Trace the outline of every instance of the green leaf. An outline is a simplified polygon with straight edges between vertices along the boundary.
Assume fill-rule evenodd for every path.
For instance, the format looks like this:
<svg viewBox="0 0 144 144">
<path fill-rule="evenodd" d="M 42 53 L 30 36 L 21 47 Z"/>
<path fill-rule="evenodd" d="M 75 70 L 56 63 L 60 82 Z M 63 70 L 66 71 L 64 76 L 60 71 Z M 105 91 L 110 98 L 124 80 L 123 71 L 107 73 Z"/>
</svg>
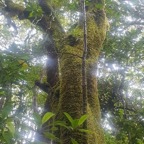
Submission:
<svg viewBox="0 0 144 144">
<path fill-rule="evenodd" d="M 85 129 L 79 129 L 80 132 L 88 133 L 92 133 L 92 131 Z"/>
<path fill-rule="evenodd" d="M 6 131 L 2 133 L 3 138 L 4 138 L 7 143 L 7 144 L 11 144 L 11 142 L 12 136 L 10 132 Z"/>
<path fill-rule="evenodd" d="M 59 137 L 58 139 L 54 134 L 47 132 L 44 133 L 45 137 L 46 137 L 52 140 L 59 141 Z"/>
<path fill-rule="evenodd" d="M 42 124 L 43 124 L 48 121 L 51 117 L 53 117 L 55 114 L 51 112 L 47 112 L 43 117 L 42 120 Z"/>
<path fill-rule="evenodd" d="M 34 112 L 33 116 L 36 124 L 39 126 L 41 125 L 41 116 L 39 114 L 35 113 Z"/>
<path fill-rule="evenodd" d="M 2 118 L 4 118 L 8 116 L 11 111 L 13 107 L 11 103 L 7 103 L 2 110 Z"/>
<path fill-rule="evenodd" d="M 49 129 L 53 132 L 58 130 L 58 127 L 53 126 L 53 127 Z"/>
<path fill-rule="evenodd" d="M 54 125 L 62 126 L 60 127 L 65 127 L 66 129 L 70 129 L 69 128 L 66 124 L 65 122 L 61 121 L 56 121 L 55 120 Z"/>
<path fill-rule="evenodd" d="M 15 127 L 13 122 L 7 122 L 6 125 L 7 123 L 7 128 L 8 128 L 12 135 L 13 137 L 15 133 Z"/>
<path fill-rule="evenodd" d="M 75 139 L 71 138 L 71 140 L 72 144 L 78 144 L 78 143 Z"/>
<path fill-rule="evenodd" d="M 124 110 L 123 109 L 119 109 L 119 115 L 122 120 L 124 114 Z"/>
<path fill-rule="evenodd" d="M 79 120 L 78 125 L 80 126 L 81 125 L 87 120 L 88 116 L 86 115 L 85 115 L 81 116 L 81 118 Z"/>
<path fill-rule="evenodd" d="M 29 14 L 29 18 L 35 17 L 34 16 L 34 15 L 33 11 Z"/>
<path fill-rule="evenodd" d="M 5 91 L 1 90 L 0 91 L 0 96 L 3 96 L 5 93 Z"/>
<path fill-rule="evenodd" d="M 74 120 L 73 119 L 68 113 L 64 112 L 65 115 L 71 124 L 71 126 Z"/>
<path fill-rule="evenodd" d="M 79 123 L 79 119 L 74 119 L 72 123 L 72 128 L 74 129 L 78 127 L 79 126 L 78 123 Z"/>
<path fill-rule="evenodd" d="M 102 8 L 103 10 L 104 5 L 102 4 L 96 4 L 95 6 L 96 8 L 101 10 Z"/>
</svg>

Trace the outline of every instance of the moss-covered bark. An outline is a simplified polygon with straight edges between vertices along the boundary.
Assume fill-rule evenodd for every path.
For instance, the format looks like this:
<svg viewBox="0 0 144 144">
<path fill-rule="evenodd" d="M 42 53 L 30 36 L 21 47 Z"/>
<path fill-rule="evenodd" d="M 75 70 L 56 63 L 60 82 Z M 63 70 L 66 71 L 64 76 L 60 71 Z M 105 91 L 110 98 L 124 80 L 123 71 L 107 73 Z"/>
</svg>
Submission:
<svg viewBox="0 0 144 144">
<path fill-rule="evenodd" d="M 91 119 L 89 120 L 88 121 L 88 128 L 93 130 L 96 133 L 92 136 L 94 137 L 89 138 L 89 144 L 104 144 L 104 137 L 100 121 L 101 117 L 100 110 L 100 106 L 98 96 L 97 84 L 96 75 L 96 67 L 98 58 L 103 42 L 105 38 L 107 27 L 107 20 L 105 14 L 103 10 L 99 11 L 98 12 L 100 16 L 99 19 L 96 20 L 92 18 L 89 18 L 88 23 L 88 50 L 87 69 L 87 85 L 88 97 L 88 101 L 90 109 L 89 110 L 91 115 Z"/>
<path fill-rule="evenodd" d="M 73 118 L 80 118 L 80 117 L 82 114 L 82 87 L 81 85 L 82 81 L 82 77 L 81 70 L 82 64 L 80 56 L 82 55 L 82 51 L 80 45 L 74 46 L 74 47 L 67 45 L 66 45 L 62 48 L 61 52 L 60 63 L 60 100 L 59 107 L 60 112 L 66 112 L 70 114 Z M 73 134 L 66 131 L 62 131 L 61 135 L 62 143 L 65 144 L 70 144 L 71 142 L 70 137 L 74 136 L 73 137 L 78 140 L 77 134 L 74 131 Z M 82 143 L 82 141 L 78 141 L 81 143 Z"/>
<path fill-rule="evenodd" d="M 98 58 L 106 33 L 107 22 L 105 14 L 103 10 L 98 10 L 96 13 L 95 11 L 96 17 L 90 16 L 89 17 L 87 21 L 88 29 L 88 38 L 87 36 L 88 43 L 88 47 L 87 68 L 87 79 L 88 105 L 87 110 L 89 117 L 87 123 L 87 128 L 93 132 L 93 133 L 88 135 L 84 142 L 85 144 L 104 144 L 104 137 L 100 122 L 100 118 L 101 118 L 99 101 L 98 96 L 97 84 L 95 70 L 96 65 Z M 60 66 L 61 70 L 60 72 L 61 76 L 60 97 L 60 102 L 59 104 L 61 113 L 62 112 L 67 112 L 72 116 L 75 118 L 79 118 L 81 116 L 82 112 L 82 76 L 81 72 L 82 64 L 82 60 L 79 58 L 82 56 L 82 52 L 83 44 L 81 39 L 77 45 L 72 47 L 72 46 L 65 45 L 62 51 L 62 55 L 60 59 Z M 65 144 L 70 144 L 70 135 L 65 135 L 68 134 L 65 130 L 61 135 L 62 143 Z M 80 144 L 83 143 L 83 141 L 84 137 L 79 136 L 81 137 L 76 137 L 76 138 Z M 80 36 L 81 34 L 82 29 L 78 29 Z M 99 18 L 97 14 L 97 12 L 99 14 Z"/>
</svg>

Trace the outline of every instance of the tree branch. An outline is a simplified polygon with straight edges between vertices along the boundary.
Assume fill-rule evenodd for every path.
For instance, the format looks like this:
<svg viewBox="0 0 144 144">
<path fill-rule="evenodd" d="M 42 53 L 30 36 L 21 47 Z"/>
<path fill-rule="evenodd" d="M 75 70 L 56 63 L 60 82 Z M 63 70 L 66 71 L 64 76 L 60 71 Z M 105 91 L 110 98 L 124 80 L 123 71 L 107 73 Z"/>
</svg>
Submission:
<svg viewBox="0 0 144 144">
<path fill-rule="evenodd" d="M 40 83 L 39 81 L 35 81 L 35 85 L 37 86 L 42 90 L 47 93 L 49 93 L 49 86 L 45 83 Z"/>
<path fill-rule="evenodd" d="M 23 7 L 19 5 L 14 3 L 10 0 L 6 0 L 0 5 L 3 7 L 2 11 L 7 13 L 3 13 L 4 15 L 9 14 L 10 17 L 13 17 L 18 16 L 18 17 L 20 20 L 27 19 L 29 20 L 36 25 L 37 25 L 42 28 L 42 29 L 48 33 L 51 32 L 49 33 L 54 33 L 55 31 L 59 33 L 64 33 L 64 31 L 62 27 L 56 18 L 50 7 L 44 3 L 44 1 L 42 2 L 41 0 L 39 3 L 41 7 L 44 12 L 44 13 L 45 14 L 40 17 L 29 17 L 29 13 L 30 15 L 31 11 L 29 11 Z"/>
</svg>

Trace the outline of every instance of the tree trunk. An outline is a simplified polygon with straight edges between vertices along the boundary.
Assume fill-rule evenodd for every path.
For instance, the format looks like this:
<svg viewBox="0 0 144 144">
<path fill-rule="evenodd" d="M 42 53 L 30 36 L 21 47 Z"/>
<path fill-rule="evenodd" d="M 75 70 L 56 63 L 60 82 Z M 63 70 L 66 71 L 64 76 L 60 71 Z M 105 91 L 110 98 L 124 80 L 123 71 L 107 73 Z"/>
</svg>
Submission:
<svg viewBox="0 0 144 144">
<path fill-rule="evenodd" d="M 93 132 L 92 134 L 88 134 L 87 137 L 83 137 L 78 134 L 77 132 L 73 134 L 71 134 L 66 131 L 62 131 L 61 134 L 61 139 L 63 144 L 71 144 L 70 137 L 72 137 L 77 140 L 80 144 L 84 143 L 85 144 L 104 144 L 104 137 L 100 122 L 100 118 L 101 118 L 99 101 L 98 97 L 97 84 L 95 69 L 100 50 L 104 41 L 106 33 L 106 24 L 107 26 L 105 14 L 103 10 L 99 11 L 98 11 L 101 16 L 99 20 L 97 21 L 95 20 L 93 16 L 88 18 L 88 38 L 87 36 L 88 43 L 88 47 L 87 68 L 87 91 L 88 93 L 87 110 L 89 117 L 87 121 L 87 128 Z M 60 63 L 60 93 L 59 112 L 67 112 L 74 118 L 79 118 L 82 114 L 82 76 L 81 72 L 82 66 L 82 60 L 83 40 L 79 40 L 78 44 L 72 46 L 68 45 L 66 45 L 62 48 L 61 52 Z M 80 32 L 79 35 L 82 34 L 82 29 L 78 28 Z"/>
</svg>

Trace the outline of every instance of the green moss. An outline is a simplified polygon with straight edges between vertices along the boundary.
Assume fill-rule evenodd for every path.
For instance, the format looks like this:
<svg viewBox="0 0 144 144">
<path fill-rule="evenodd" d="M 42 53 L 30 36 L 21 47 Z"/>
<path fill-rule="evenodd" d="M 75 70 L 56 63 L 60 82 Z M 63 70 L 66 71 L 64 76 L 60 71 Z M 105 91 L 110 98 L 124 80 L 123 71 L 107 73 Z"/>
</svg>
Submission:
<svg viewBox="0 0 144 144">
<path fill-rule="evenodd" d="M 95 18 L 89 17 L 88 22 L 88 50 L 87 69 L 87 87 L 89 108 L 90 118 L 88 121 L 88 128 L 93 130 L 95 132 L 93 136 L 89 136 L 89 144 L 104 144 L 104 136 L 100 123 L 101 116 L 100 112 L 100 108 L 98 96 L 97 86 L 97 82 L 95 72 L 97 62 L 100 51 L 101 51 L 102 45 L 104 41 L 106 33 L 107 25 L 105 14 L 102 12 L 101 18 L 98 20 L 98 24 L 96 24 Z"/>
<path fill-rule="evenodd" d="M 61 72 L 60 81 L 60 107 L 62 112 L 68 112 L 72 116 L 79 117 L 81 116 L 82 100 L 82 93 L 81 82 L 82 78 L 81 71 L 82 64 L 81 63 L 81 58 L 78 57 L 82 55 L 82 54 L 81 50 L 78 48 L 82 46 L 80 46 L 72 47 L 67 45 L 61 50 L 62 55 L 60 58 L 60 74 Z"/>
<path fill-rule="evenodd" d="M 88 34 L 87 38 L 88 44 L 87 68 L 87 79 L 88 85 L 87 83 L 88 101 L 88 109 L 87 107 L 89 118 L 87 122 L 88 122 L 88 129 L 92 130 L 93 134 L 88 135 L 87 140 L 85 140 L 85 144 L 104 144 L 104 136 L 100 123 L 100 119 L 101 117 L 100 112 L 100 108 L 98 96 L 97 85 L 95 74 L 94 75 L 95 68 L 100 51 L 102 47 L 103 42 L 105 38 L 107 26 L 106 19 L 104 12 L 105 11 L 101 11 L 101 15 L 100 18 L 97 23 L 93 16 L 89 16 L 87 21 L 88 31 L 87 29 Z M 82 59 L 79 57 L 82 57 L 83 51 L 83 31 L 82 27 L 81 29 L 76 28 L 77 33 L 73 36 L 79 37 L 80 39 L 79 43 L 76 45 L 72 47 L 73 46 L 66 45 L 61 49 L 60 64 L 60 94 L 59 111 L 60 113 L 64 112 L 68 112 L 71 116 L 75 118 L 79 118 L 82 114 Z M 83 140 L 84 137 L 81 137 L 79 133 L 75 132 L 73 134 L 68 132 L 68 131 L 63 130 L 62 132 L 61 130 L 61 138 L 63 142 L 63 144 L 70 144 L 70 137 L 72 136 L 81 144 Z"/>
<path fill-rule="evenodd" d="M 88 134 L 88 144 L 104 144 L 104 142 L 103 131 L 99 122 L 98 123 L 96 119 L 93 114 L 93 113 L 90 108 L 90 106 L 88 106 L 88 116 L 89 114 L 87 125 L 88 125 L 88 129 L 93 133 Z"/>
<path fill-rule="evenodd" d="M 81 65 L 82 61 L 81 58 L 78 57 L 82 55 L 82 51 L 80 50 L 81 46 L 81 44 L 80 44 L 75 47 L 72 47 L 67 45 L 61 50 L 60 65 L 60 104 L 59 102 L 60 111 L 61 113 L 66 112 L 70 114 L 73 118 L 80 118 L 80 117 L 82 114 L 82 89 L 81 85 L 82 77 L 81 73 L 82 63 Z M 62 142 L 64 144 L 70 144 L 71 142 L 70 138 L 73 134 L 74 139 L 77 139 L 79 142 L 80 144 L 82 139 L 77 137 L 78 136 L 77 132 L 70 133 L 66 130 L 63 130 L 61 134 Z"/>
</svg>

